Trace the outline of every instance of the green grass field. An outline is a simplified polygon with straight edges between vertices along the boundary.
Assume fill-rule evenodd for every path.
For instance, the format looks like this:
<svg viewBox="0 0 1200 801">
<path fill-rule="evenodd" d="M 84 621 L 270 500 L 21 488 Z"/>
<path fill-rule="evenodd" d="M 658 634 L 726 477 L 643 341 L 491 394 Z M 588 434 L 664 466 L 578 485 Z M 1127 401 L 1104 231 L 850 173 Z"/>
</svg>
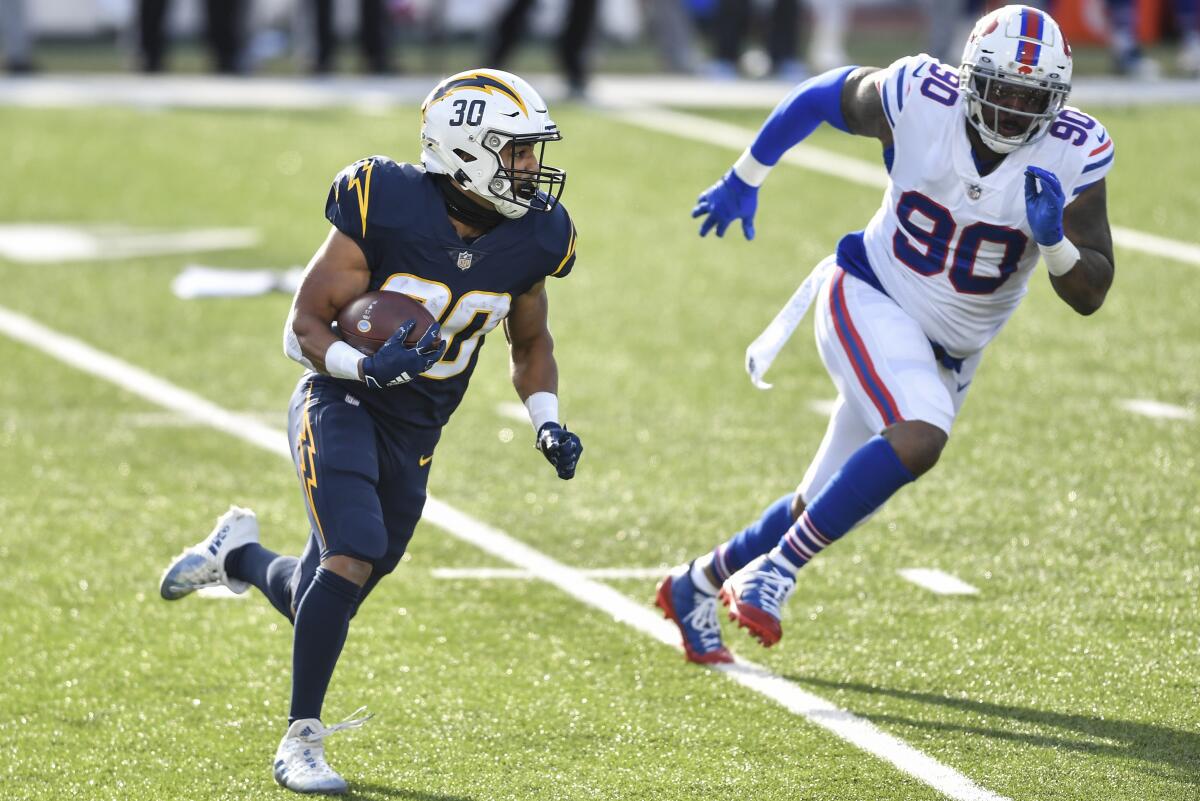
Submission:
<svg viewBox="0 0 1200 801">
<path fill-rule="evenodd" d="M 1105 309 L 1091 319 L 1074 316 L 1039 273 L 1024 307 L 990 349 L 951 444 L 937 469 L 806 569 L 790 606 L 783 643 L 768 652 L 729 629 L 734 650 L 873 723 L 996 794 L 1015 800 L 1200 799 L 1200 439 L 1195 422 L 1137 417 L 1116 404 L 1129 397 L 1200 407 L 1200 268 L 1119 249 L 1117 280 Z M 530 429 L 496 412 L 513 395 L 501 336 L 485 348 L 471 391 L 439 446 L 430 487 L 434 495 L 573 567 L 665 567 L 712 547 L 796 485 L 825 428 L 809 402 L 834 396 L 805 325 L 771 371 L 774 391 L 755 391 L 741 370 L 742 352 L 807 271 L 878 206 L 879 192 L 784 166 L 763 191 L 756 242 L 699 240 L 688 214 L 696 193 L 728 167 L 734 152 L 642 131 L 578 107 L 555 114 L 568 139 L 552 153 L 571 173 L 564 199 L 581 231 L 574 275 L 549 287 L 566 418 L 588 447 L 575 481 L 561 483 L 533 448 Z M 258 510 L 267 546 L 298 552 L 307 528 L 290 463 L 203 425 L 182 425 L 147 402 L 0 336 L 0 558 L 0 796 L 6 799 L 283 799 L 268 769 L 288 708 L 291 631 L 263 599 L 159 601 L 159 571 L 232 501 Z M 378 716 L 362 730 L 331 740 L 330 755 L 358 798 L 445 801 L 500 799 L 938 799 L 938 791 L 539 581 L 435 578 L 433 568 L 508 566 L 422 523 L 404 565 L 376 591 L 356 618 L 325 709 L 332 721 L 366 703 Z M 324 238 L 323 201 L 332 175 L 370 152 L 415 160 L 417 114 L 0 111 L 7 153 L 0 167 L 0 222 L 116 222 L 145 227 L 250 226 L 263 232 L 260 248 L 197 258 L 220 266 L 300 265 Z M 236 411 L 262 415 L 280 429 L 298 368 L 279 352 L 286 296 L 181 302 L 168 286 L 188 256 L 30 266 L 0 260 L 1 304 Z M 1119 144 L 1109 195 L 1113 224 L 1195 242 L 1200 172 L 1189 134 L 1200 125 L 1200 109 L 1098 111 Z M 904 567 L 938 567 L 980 588 L 977 597 L 938 597 L 896 575 Z M 813 143 L 872 159 L 874 147 L 821 132 Z M 655 580 L 616 580 L 615 588 L 649 607 Z M 752 129 L 759 113 L 721 114 Z"/>
</svg>

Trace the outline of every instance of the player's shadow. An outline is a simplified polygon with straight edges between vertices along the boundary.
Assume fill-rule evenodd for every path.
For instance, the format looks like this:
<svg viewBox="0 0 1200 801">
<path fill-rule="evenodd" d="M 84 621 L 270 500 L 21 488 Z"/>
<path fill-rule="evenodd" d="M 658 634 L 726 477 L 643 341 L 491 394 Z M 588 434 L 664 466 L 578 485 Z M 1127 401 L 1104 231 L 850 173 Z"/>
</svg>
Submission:
<svg viewBox="0 0 1200 801">
<path fill-rule="evenodd" d="M 350 793 L 341 797 L 353 801 L 378 801 L 382 799 L 397 799 L 401 801 L 476 801 L 469 796 L 443 794 L 434 792 L 359 782 L 352 782 Z"/>
<path fill-rule="evenodd" d="M 1020 724 L 1029 724 L 1056 729 L 1063 733 L 1036 733 L 1025 730 L 1028 726 L 1002 728 L 994 725 L 966 724 L 927 720 L 889 713 L 862 713 L 861 716 L 878 723 L 892 723 L 924 729 L 958 732 L 1056 749 L 1146 762 L 1148 771 L 1170 779 L 1200 786 L 1200 734 L 1148 723 L 1111 719 L 950 697 L 933 693 L 874 686 L 853 682 L 837 682 L 810 676 L 793 676 L 787 678 L 803 685 L 873 695 L 881 695 L 914 702 L 957 709 L 980 717 L 1005 718 Z"/>
</svg>

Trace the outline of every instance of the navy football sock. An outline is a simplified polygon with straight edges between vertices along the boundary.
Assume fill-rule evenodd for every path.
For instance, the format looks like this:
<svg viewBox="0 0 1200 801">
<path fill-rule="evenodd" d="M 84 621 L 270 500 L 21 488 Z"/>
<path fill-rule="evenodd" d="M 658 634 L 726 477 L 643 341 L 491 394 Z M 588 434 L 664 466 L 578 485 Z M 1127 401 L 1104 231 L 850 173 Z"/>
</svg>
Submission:
<svg viewBox="0 0 1200 801">
<path fill-rule="evenodd" d="M 905 484 L 915 480 L 915 476 L 903 465 L 891 444 L 883 437 L 877 435 L 855 452 L 812 500 L 800 517 L 770 553 L 772 560 L 781 567 L 793 573 L 831 543 L 839 538 L 872 513 Z"/>
<path fill-rule="evenodd" d="M 347 635 L 350 619 L 360 598 L 360 586 L 323 567 L 319 567 L 303 597 L 298 603 L 294 631 L 292 694 L 288 725 L 298 719 L 320 717 L 324 697 Z"/>
<path fill-rule="evenodd" d="M 279 555 L 256 543 L 250 543 L 231 552 L 227 557 L 225 563 L 226 573 L 231 577 L 249 582 L 260 590 L 280 613 L 291 619 L 292 615 L 291 579 L 295 568 L 299 560 L 295 557 Z"/>
<path fill-rule="evenodd" d="M 789 494 L 780 498 L 767 508 L 757 520 L 714 551 L 712 563 L 713 571 L 721 582 L 759 556 L 771 550 L 786 533 L 793 523 L 791 508 L 793 496 Z"/>
</svg>

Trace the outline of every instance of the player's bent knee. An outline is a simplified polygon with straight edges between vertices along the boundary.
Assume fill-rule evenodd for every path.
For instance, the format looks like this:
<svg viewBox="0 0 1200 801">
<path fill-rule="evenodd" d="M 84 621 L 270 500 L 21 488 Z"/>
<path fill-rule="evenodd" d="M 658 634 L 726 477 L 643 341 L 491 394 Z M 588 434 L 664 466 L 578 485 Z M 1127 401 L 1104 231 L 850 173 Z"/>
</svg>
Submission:
<svg viewBox="0 0 1200 801">
<path fill-rule="evenodd" d="M 901 462 L 914 476 L 920 476 L 935 466 L 948 441 L 948 434 L 936 426 L 917 419 L 894 424 L 884 431 L 883 435 L 892 446 Z"/>
<path fill-rule="evenodd" d="M 365 584 L 372 574 L 372 566 L 370 562 L 346 555 L 339 554 L 327 557 L 321 561 L 322 567 L 361 587 Z"/>
</svg>

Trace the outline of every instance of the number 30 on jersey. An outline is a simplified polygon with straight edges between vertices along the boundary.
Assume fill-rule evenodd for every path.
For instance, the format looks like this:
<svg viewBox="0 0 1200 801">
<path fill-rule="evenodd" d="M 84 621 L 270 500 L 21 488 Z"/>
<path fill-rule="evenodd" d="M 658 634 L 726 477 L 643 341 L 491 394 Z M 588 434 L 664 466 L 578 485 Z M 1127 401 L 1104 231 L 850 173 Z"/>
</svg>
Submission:
<svg viewBox="0 0 1200 801">
<path fill-rule="evenodd" d="M 459 297 L 449 314 L 442 318 L 454 299 L 450 289 L 444 284 L 408 274 L 400 273 L 389 276 L 382 286 L 381 290 L 402 292 L 421 302 L 437 320 L 441 320 L 442 335 L 448 342 L 446 351 L 442 359 L 422 376 L 442 380 L 454 377 L 465 370 L 482 337 L 492 330 L 509 314 L 512 296 L 507 293 L 495 293 L 478 290 L 468 292 Z"/>
</svg>

